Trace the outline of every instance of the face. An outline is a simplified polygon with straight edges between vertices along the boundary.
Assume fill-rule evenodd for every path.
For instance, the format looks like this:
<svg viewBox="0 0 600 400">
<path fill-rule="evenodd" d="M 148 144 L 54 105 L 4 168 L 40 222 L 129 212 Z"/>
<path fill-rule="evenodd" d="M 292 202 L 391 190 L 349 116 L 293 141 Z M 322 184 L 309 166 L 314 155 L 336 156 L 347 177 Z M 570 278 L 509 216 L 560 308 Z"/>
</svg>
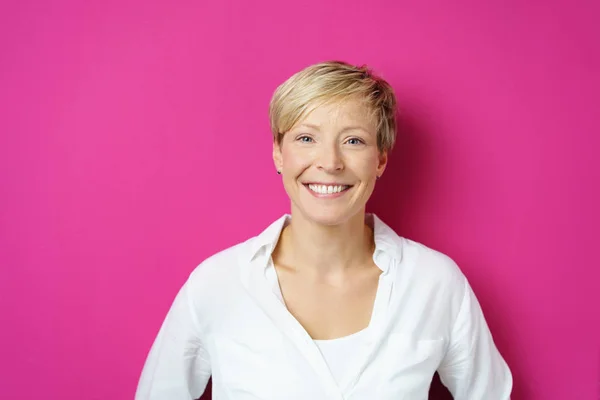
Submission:
<svg viewBox="0 0 600 400">
<path fill-rule="evenodd" d="M 281 171 L 285 189 L 291 200 L 292 215 L 300 214 L 305 218 L 321 224 L 330 225 L 342 224 L 358 214 L 364 213 L 366 204 L 374 189 L 376 178 L 383 173 L 387 160 L 387 153 L 379 151 L 377 145 L 376 124 L 369 114 L 368 109 L 360 99 L 349 99 L 344 101 L 321 105 L 312 112 L 284 135 L 280 144 L 274 143 L 273 156 L 276 168 Z"/>
</svg>

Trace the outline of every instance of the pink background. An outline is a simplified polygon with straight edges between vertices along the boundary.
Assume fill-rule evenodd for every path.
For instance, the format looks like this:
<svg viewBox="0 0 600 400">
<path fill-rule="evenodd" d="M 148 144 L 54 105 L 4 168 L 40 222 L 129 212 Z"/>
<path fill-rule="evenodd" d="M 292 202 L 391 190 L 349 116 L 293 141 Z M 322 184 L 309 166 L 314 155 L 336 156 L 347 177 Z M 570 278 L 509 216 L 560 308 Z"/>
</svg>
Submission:
<svg viewBox="0 0 600 400">
<path fill-rule="evenodd" d="M 208 255 L 256 234 L 288 209 L 288 201 L 272 164 L 267 108 L 273 89 L 292 73 L 309 64 L 331 58 L 369 64 L 395 86 L 403 113 L 402 131 L 387 174 L 382 178 L 370 207 L 401 234 L 454 257 L 474 285 L 498 346 L 515 374 L 514 400 L 593 400 L 598 393 L 600 325 L 597 244 L 600 169 L 598 136 L 600 79 L 598 3 L 591 1 L 326 1 L 293 2 L 209 1 L 172 2 L 167 0 L 82 2 L 64 1 L 5 1 L 0 7 L 0 399 L 131 399 L 149 347 L 175 294 L 191 270 Z M 447 398 L 438 387 L 433 398 Z"/>
</svg>

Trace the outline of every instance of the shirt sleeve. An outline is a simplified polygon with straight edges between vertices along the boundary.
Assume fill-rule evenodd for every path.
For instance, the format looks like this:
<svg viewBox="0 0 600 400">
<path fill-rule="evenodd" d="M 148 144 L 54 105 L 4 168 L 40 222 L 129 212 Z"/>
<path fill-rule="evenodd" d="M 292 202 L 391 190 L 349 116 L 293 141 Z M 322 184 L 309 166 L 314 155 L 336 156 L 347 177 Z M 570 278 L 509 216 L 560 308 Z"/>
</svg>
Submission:
<svg viewBox="0 0 600 400">
<path fill-rule="evenodd" d="M 512 376 L 508 366 L 495 345 L 479 303 L 468 282 L 465 279 L 465 290 L 461 306 L 450 335 L 449 346 L 446 354 L 438 370 L 442 382 L 449 390 L 455 400 L 509 400 L 512 389 Z"/>
<path fill-rule="evenodd" d="M 142 371 L 134 400 L 191 400 L 199 398 L 204 392 L 211 373 L 211 367 L 208 353 L 202 341 L 200 326 L 191 298 L 192 292 L 189 279 L 179 291 L 165 319 L 151 348 Z"/>
</svg>

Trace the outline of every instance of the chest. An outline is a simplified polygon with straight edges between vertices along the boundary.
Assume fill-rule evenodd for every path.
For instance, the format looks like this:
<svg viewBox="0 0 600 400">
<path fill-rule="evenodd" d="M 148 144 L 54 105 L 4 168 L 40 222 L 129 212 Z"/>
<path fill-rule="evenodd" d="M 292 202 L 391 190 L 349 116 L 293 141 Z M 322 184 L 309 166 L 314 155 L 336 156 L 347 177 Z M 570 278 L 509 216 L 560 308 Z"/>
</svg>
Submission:
<svg viewBox="0 0 600 400">
<path fill-rule="evenodd" d="M 424 340 L 405 332 L 380 334 L 374 330 L 353 343 L 353 350 L 356 354 L 343 370 L 343 376 L 334 377 L 317 344 L 304 334 L 303 330 L 284 314 L 280 314 L 275 305 L 262 308 L 248 298 L 235 313 L 235 318 L 223 314 L 225 325 L 210 333 L 208 344 L 213 373 L 213 392 L 225 399 L 285 399 L 344 400 L 374 398 L 385 400 L 408 399 L 412 400 L 427 399 L 431 380 L 444 354 L 444 340 Z"/>
<path fill-rule="evenodd" d="M 304 328 L 313 339 L 333 339 L 346 336 L 365 329 L 370 322 L 378 289 L 380 271 L 375 265 L 343 279 L 320 279 L 301 277 L 283 269 L 277 269 L 279 287 L 284 304 L 289 312 Z"/>
</svg>

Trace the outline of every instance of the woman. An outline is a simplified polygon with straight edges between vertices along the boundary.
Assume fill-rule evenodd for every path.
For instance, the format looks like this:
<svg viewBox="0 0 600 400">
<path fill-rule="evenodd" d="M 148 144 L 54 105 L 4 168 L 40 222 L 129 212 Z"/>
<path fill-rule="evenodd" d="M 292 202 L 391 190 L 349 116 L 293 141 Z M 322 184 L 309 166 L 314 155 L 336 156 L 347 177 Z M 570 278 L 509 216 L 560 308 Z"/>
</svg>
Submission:
<svg viewBox="0 0 600 400">
<path fill-rule="evenodd" d="M 291 201 L 291 213 L 275 221 L 261 234 L 213 256 L 196 268 L 177 295 L 146 361 L 137 392 L 137 400 L 179 400 L 200 398 L 211 375 L 214 399 L 307 399 L 311 400 L 354 399 L 426 399 L 432 378 L 436 370 L 456 400 L 504 400 L 510 397 L 512 382 L 510 371 L 495 346 L 478 303 L 464 275 L 449 257 L 414 241 L 399 236 L 376 216 L 365 214 L 365 206 L 385 168 L 396 134 L 396 99 L 390 85 L 366 69 L 339 62 L 327 62 L 308 67 L 291 77 L 276 90 L 270 105 L 274 163 Z"/>
</svg>

